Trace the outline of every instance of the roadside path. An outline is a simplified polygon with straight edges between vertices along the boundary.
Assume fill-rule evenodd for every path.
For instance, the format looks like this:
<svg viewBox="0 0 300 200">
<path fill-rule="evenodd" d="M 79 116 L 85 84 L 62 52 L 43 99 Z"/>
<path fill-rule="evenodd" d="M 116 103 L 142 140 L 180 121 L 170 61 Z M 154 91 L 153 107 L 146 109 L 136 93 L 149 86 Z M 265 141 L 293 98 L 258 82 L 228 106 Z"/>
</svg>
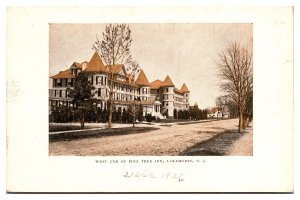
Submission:
<svg viewBox="0 0 300 200">
<path fill-rule="evenodd" d="M 144 133 L 103 137 L 99 138 L 87 138 L 78 140 L 51 142 L 49 144 L 49 155 L 75 155 L 80 156 L 111 155 L 153 155 L 157 156 L 166 155 L 177 155 L 189 148 L 199 143 L 207 140 L 227 130 L 233 130 L 237 129 L 238 119 L 231 119 L 229 120 L 224 120 L 200 123 L 181 125 L 176 125 L 160 126 L 159 130 Z M 233 149 L 232 151 L 238 151 Z"/>
</svg>

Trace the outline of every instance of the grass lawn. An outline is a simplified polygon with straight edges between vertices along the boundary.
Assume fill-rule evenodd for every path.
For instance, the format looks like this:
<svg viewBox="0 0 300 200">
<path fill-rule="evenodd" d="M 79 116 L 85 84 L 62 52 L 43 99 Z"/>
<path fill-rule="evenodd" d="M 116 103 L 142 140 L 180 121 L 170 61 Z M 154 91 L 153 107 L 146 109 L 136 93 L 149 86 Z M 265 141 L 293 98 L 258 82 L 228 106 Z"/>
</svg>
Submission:
<svg viewBox="0 0 300 200">
<path fill-rule="evenodd" d="M 93 130 L 85 129 L 79 132 L 76 131 L 72 132 L 63 133 L 55 134 L 50 134 L 49 137 L 49 142 L 62 141 L 67 140 L 67 141 L 71 140 L 87 138 L 96 138 L 106 136 L 111 136 L 124 135 L 131 134 L 144 133 L 156 130 L 160 129 L 159 128 L 151 127 L 126 127 L 122 128 L 117 128 L 107 129 Z"/>
</svg>

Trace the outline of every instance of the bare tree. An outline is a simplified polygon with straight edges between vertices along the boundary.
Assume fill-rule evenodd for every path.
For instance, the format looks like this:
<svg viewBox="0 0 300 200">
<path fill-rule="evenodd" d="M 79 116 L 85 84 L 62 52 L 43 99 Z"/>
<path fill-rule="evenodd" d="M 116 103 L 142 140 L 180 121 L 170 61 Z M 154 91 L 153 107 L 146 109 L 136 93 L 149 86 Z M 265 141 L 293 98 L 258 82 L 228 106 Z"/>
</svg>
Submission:
<svg viewBox="0 0 300 200">
<path fill-rule="evenodd" d="M 243 118 L 244 118 L 244 113 L 247 103 L 247 99 L 251 93 L 253 86 L 252 60 L 252 55 L 247 49 L 243 48 L 236 42 L 235 42 L 228 45 L 224 51 L 219 54 L 219 59 L 217 60 L 217 64 L 220 75 L 222 79 L 221 87 L 228 95 L 237 105 L 239 109 L 239 127 L 238 129 L 240 133 L 245 126 Z"/>
<path fill-rule="evenodd" d="M 135 92 L 135 90 L 133 90 L 134 94 L 133 97 L 133 101 L 130 101 L 129 108 L 129 112 L 130 114 L 133 118 L 133 127 L 135 127 L 136 119 L 137 112 L 139 111 L 140 107 L 137 108 L 136 106 L 136 102 L 141 101 L 140 97 L 136 97 Z M 141 67 L 140 66 L 136 61 L 132 61 L 128 68 L 128 73 L 129 73 L 130 79 L 134 81 L 134 80 L 136 76 L 140 71 Z"/>
<path fill-rule="evenodd" d="M 243 124 L 243 128 L 244 128 L 249 125 L 253 118 L 253 91 L 250 91 L 249 95 L 247 96 L 245 109 L 244 111 L 244 115 L 243 117 L 245 122 Z"/>
<path fill-rule="evenodd" d="M 104 60 L 108 67 L 108 76 L 109 82 L 108 88 L 108 111 L 109 113 L 108 128 L 112 128 L 112 116 L 114 100 L 113 97 L 116 90 L 113 86 L 114 75 L 112 69 L 115 64 L 122 64 L 126 65 L 131 63 L 131 56 L 130 49 L 132 40 L 131 37 L 131 31 L 128 25 L 124 24 L 117 24 L 113 25 L 111 24 L 106 26 L 105 30 L 102 34 L 102 40 L 100 41 L 97 36 L 96 42 L 93 45 L 93 49 L 101 53 Z"/>
<path fill-rule="evenodd" d="M 216 106 L 222 109 L 223 113 L 224 111 L 228 111 L 229 112 L 231 117 L 234 118 L 238 116 L 238 110 L 236 102 L 234 102 L 228 95 L 225 95 L 217 97 L 216 102 Z"/>
<path fill-rule="evenodd" d="M 223 118 L 223 114 L 225 110 L 227 105 L 226 102 L 227 104 L 226 99 L 227 101 L 226 96 L 220 96 L 216 98 L 216 102 L 215 102 L 219 112 L 220 110 L 222 114 L 222 118 Z"/>
</svg>

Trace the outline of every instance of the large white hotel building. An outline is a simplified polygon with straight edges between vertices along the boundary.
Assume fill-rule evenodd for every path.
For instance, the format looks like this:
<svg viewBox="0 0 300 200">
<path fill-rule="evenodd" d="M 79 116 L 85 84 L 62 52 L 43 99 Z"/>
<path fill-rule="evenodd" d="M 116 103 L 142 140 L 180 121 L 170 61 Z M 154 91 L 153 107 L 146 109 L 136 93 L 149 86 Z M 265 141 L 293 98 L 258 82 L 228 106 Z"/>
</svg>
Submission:
<svg viewBox="0 0 300 200">
<path fill-rule="evenodd" d="M 109 81 L 113 82 L 114 91 L 116 91 L 113 96 L 114 106 L 123 108 L 127 108 L 130 103 L 138 96 L 141 101 L 137 102 L 143 105 L 143 114 L 151 114 L 162 119 L 166 117 L 173 118 L 174 116 L 174 112 L 178 112 L 180 110 L 187 110 L 189 107 L 189 90 L 184 83 L 180 89 L 175 87 L 170 77 L 167 75 L 164 80 L 156 80 L 150 83 L 145 73 L 142 69 L 137 76 L 132 78 L 126 71 L 125 67 L 121 64 L 115 65 L 110 68 L 110 73 L 113 73 L 113 78 L 111 81 L 108 77 L 108 67 L 103 62 L 101 58 L 97 52 L 95 52 L 90 61 L 81 63 L 74 62 L 69 69 L 62 71 L 51 77 L 52 81 L 49 91 L 49 109 L 52 110 L 60 106 L 72 106 L 71 100 L 68 96 L 67 88 L 72 88 L 75 76 L 82 71 L 86 73 L 90 82 L 95 88 L 95 98 L 99 99 L 99 103 L 95 106 L 103 110 L 107 105 L 108 95 L 108 87 Z"/>
</svg>

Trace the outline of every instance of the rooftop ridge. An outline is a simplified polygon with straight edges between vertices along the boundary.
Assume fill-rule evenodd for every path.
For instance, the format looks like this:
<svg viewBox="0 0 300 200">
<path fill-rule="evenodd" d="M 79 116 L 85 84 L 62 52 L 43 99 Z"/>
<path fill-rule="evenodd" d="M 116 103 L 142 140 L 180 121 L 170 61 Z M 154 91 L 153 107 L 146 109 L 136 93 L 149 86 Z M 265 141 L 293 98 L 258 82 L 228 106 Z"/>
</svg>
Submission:
<svg viewBox="0 0 300 200">
<path fill-rule="evenodd" d="M 144 72 L 145 71 L 141 70 L 136 80 L 136 84 L 140 85 L 141 86 L 149 86 L 150 84 L 147 77 Z"/>
<path fill-rule="evenodd" d="M 168 76 L 170 75 L 167 75 L 164 81 L 164 86 L 170 86 L 174 87 L 175 86 L 172 81 L 170 77 Z"/>
</svg>

